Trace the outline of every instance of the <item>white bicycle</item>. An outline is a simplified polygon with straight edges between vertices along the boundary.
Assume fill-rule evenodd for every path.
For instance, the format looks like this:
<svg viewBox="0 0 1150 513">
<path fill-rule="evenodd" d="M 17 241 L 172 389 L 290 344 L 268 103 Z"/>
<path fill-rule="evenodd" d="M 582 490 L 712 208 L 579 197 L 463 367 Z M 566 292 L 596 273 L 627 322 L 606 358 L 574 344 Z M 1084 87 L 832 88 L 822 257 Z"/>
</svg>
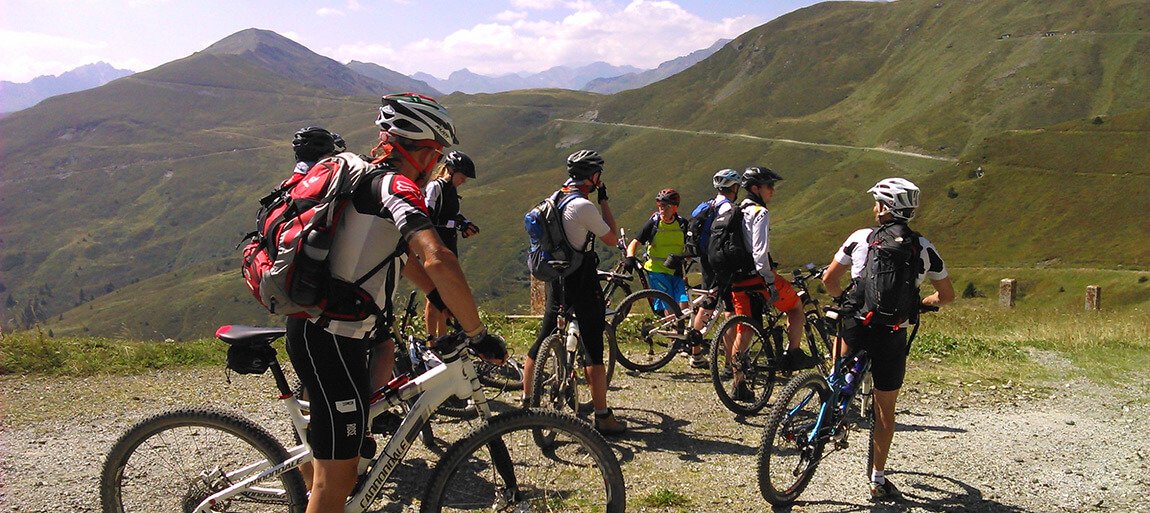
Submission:
<svg viewBox="0 0 1150 513">
<path fill-rule="evenodd" d="M 361 513 L 384 497 L 384 486 L 438 406 L 453 397 L 473 401 L 484 420 L 478 427 L 449 447 L 427 479 L 418 505 L 421 512 L 477 510 L 512 511 L 625 511 L 624 479 L 617 458 L 606 441 L 588 424 L 568 414 L 536 409 L 518 410 L 493 416 L 461 336 L 438 340 L 436 349 L 444 363 L 411 380 L 401 375 L 371 397 L 370 418 L 399 409 L 414 399 L 401 424 L 378 453 L 364 454 L 361 474 L 344 512 Z M 155 415 L 132 426 L 112 447 L 101 473 L 101 500 L 104 513 L 167 512 L 304 512 L 308 494 L 299 467 L 313 458 L 307 443 L 286 448 L 264 428 L 239 414 L 215 408 L 187 408 Z M 216 335 L 231 345 L 264 353 L 297 436 L 306 441 L 309 404 L 295 397 L 270 344 L 285 333 L 282 328 L 224 327 Z M 556 434 L 544 444 L 536 443 L 533 434 L 541 430 Z"/>
</svg>

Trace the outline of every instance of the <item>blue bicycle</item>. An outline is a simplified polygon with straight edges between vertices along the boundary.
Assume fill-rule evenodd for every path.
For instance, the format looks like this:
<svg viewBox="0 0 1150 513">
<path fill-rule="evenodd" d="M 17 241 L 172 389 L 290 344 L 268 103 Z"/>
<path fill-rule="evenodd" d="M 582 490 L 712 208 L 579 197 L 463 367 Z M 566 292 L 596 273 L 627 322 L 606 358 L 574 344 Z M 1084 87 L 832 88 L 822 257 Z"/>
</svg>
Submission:
<svg viewBox="0 0 1150 513">
<path fill-rule="evenodd" d="M 871 362 L 865 350 L 850 350 L 845 358 L 837 359 L 830 372 L 826 375 L 814 370 L 799 374 L 787 383 L 771 410 L 757 457 L 757 469 L 760 494 L 773 505 L 787 505 L 793 503 L 809 483 L 821 460 L 834 452 L 847 448 L 849 431 L 865 429 L 868 442 L 866 469 L 868 473 L 872 465 L 874 446 L 873 438 L 874 414 L 871 398 L 872 383 L 870 373 Z M 906 343 L 908 351 L 920 324 L 916 324 Z M 837 318 L 837 312 L 832 308 L 827 308 L 828 318 Z M 923 306 L 922 311 L 938 311 L 937 307 Z M 833 448 L 826 452 L 828 443 Z"/>
</svg>

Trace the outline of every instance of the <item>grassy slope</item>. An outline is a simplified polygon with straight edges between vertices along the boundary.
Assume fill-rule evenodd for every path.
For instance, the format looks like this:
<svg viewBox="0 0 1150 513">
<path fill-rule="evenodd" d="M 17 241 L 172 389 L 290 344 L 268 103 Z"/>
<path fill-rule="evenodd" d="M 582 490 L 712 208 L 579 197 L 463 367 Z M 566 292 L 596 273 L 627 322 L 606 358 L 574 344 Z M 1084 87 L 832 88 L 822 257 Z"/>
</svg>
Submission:
<svg viewBox="0 0 1150 513">
<path fill-rule="evenodd" d="M 463 261 L 477 293 L 494 308 L 506 310 L 525 300 L 521 214 L 563 179 L 562 159 L 577 147 L 599 148 L 607 159 L 614 208 L 622 226 L 633 232 L 650 211 L 654 192 L 669 185 L 681 189 L 688 207 L 710 195 L 709 176 L 719 168 L 765 163 L 787 176 L 773 206 L 776 256 L 786 265 L 825 261 L 850 230 L 867 223 L 868 199 L 860 192 L 883 176 L 903 175 L 923 184 L 927 196 L 919 224 L 955 267 L 1006 266 L 1118 267 L 1149 266 L 1146 162 L 1150 160 L 1146 100 L 1146 4 L 1117 0 L 1073 10 L 1067 2 L 997 5 L 907 0 L 891 4 L 822 3 L 754 30 L 691 70 L 649 87 L 608 97 L 565 91 L 529 91 L 490 95 L 453 95 L 443 98 L 460 125 L 462 148 L 478 160 L 481 178 L 464 188 L 464 210 L 485 229 L 481 237 L 462 242 Z M 271 76 L 239 59 L 201 54 L 88 92 L 62 97 L 5 119 L 3 161 L 29 163 L 5 168 L 0 194 L 0 278 L 20 302 L 10 314 L 30 303 L 53 314 L 112 288 L 116 292 L 66 313 L 58 328 L 109 334 L 146 331 L 118 309 L 146 318 L 156 336 L 196 337 L 219 321 L 171 298 L 199 297 L 210 312 L 234 312 L 253 323 L 261 317 L 257 309 L 225 309 L 247 293 L 234 275 L 233 240 L 248 230 L 255 200 L 291 167 L 285 141 L 298 126 L 320 123 L 344 134 L 354 149 L 372 145 L 374 100 L 337 98 Z M 871 146 L 882 144 L 956 155 L 958 164 L 858 150 L 808 147 L 722 136 L 559 121 L 578 118 L 592 110 L 601 120 Z M 1088 123 L 1094 114 L 1123 113 L 1137 106 L 1141 111 L 1106 117 L 1101 126 Z M 1043 39 L 1041 29 L 1078 32 Z M 1040 130 L 1032 128 L 1066 120 L 1078 120 Z M 47 172 L 61 178 L 29 180 Z"/>
</svg>

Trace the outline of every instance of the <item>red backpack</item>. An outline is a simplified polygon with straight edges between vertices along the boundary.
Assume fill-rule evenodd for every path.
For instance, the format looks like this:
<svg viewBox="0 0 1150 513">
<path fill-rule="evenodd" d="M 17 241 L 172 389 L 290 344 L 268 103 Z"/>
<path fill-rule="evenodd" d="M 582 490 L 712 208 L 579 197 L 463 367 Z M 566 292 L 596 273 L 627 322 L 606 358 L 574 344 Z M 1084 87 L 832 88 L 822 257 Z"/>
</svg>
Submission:
<svg viewBox="0 0 1150 513">
<path fill-rule="evenodd" d="M 345 209 L 351 207 L 351 196 L 359 186 L 378 174 L 392 172 L 391 168 L 373 165 L 353 153 L 347 152 L 323 160 L 312 166 L 306 174 L 295 173 L 269 194 L 260 200 L 261 206 L 257 214 L 257 230 L 247 235 L 240 243 L 243 248 L 242 273 L 247 285 L 257 300 L 273 314 L 309 318 L 322 317 L 334 320 L 359 321 L 379 311 L 372 295 L 360 288 L 362 284 L 393 259 L 386 259 L 364 276 L 352 283 L 333 278 L 329 270 L 328 253 Z"/>
</svg>

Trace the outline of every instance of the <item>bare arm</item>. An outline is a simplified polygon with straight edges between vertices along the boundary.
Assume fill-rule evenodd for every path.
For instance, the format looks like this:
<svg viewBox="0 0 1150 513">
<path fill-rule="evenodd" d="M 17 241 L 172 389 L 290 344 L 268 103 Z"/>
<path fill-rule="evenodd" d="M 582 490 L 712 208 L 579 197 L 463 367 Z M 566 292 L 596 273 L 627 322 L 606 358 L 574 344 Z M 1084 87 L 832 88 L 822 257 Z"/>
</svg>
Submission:
<svg viewBox="0 0 1150 513">
<path fill-rule="evenodd" d="M 626 256 L 631 257 L 635 256 L 639 249 L 641 245 L 637 239 L 633 239 L 628 245 L 626 249 Z"/>
<path fill-rule="evenodd" d="M 836 298 L 841 296 L 843 292 L 843 288 L 841 284 L 842 278 L 849 270 L 848 266 L 839 263 L 839 262 L 832 260 L 823 275 L 822 280 L 823 284 L 829 295 Z"/>
<path fill-rule="evenodd" d="M 408 256 L 407 261 L 402 270 L 403 276 L 413 284 L 420 288 L 425 294 L 430 292 L 435 289 L 435 285 L 424 269 L 422 264 L 415 255 L 409 246 L 407 254 Z"/>
<path fill-rule="evenodd" d="M 610 231 L 602 236 L 600 238 L 603 242 L 611 246 L 615 246 L 618 242 L 618 229 L 615 219 L 607 201 L 603 201 L 599 203 L 604 221 L 609 226 Z"/>
<path fill-rule="evenodd" d="M 463 274 L 456 257 L 440 240 L 434 230 L 422 230 L 412 235 L 408 242 L 410 250 L 416 257 L 408 265 L 421 265 L 422 269 L 439 292 L 444 302 L 455 316 L 466 333 L 473 334 L 483 327 L 478 314 L 477 307 L 468 284 Z"/>
<path fill-rule="evenodd" d="M 922 304 L 932 306 L 942 306 L 951 303 L 955 298 L 955 294 L 951 280 L 949 277 L 938 280 L 932 280 L 932 285 L 937 291 L 933 294 L 922 299 Z"/>
</svg>

